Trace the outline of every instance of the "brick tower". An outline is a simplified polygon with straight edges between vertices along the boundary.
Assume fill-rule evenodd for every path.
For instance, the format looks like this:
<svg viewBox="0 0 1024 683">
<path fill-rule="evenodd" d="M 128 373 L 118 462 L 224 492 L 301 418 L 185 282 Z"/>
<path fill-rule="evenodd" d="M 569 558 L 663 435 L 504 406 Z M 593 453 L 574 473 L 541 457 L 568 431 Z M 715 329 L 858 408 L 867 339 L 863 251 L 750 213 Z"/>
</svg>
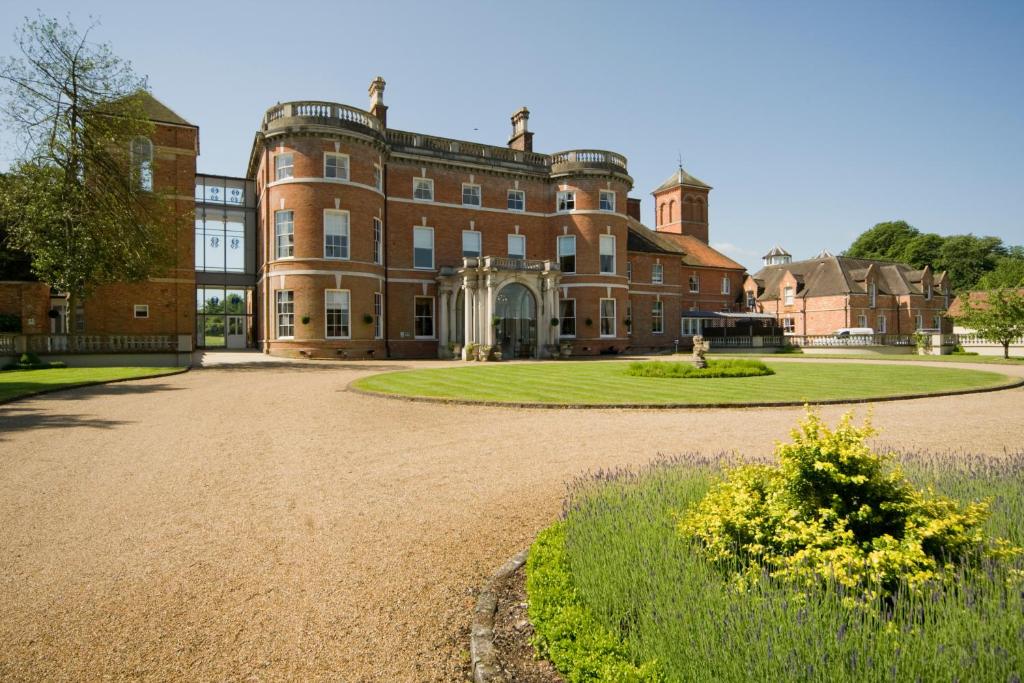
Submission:
<svg viewBox="0 0 1024 683">
<path fill-rule="evenodd" d="M 655 225 L 657 231 L 691 236 L 705 243 L 708 242 L 709 229 L 708 224 L 708 197 L 711 186 L 688 174 L 681 166 L 672 175 L 653 192 L 655 204 Z"/>
</svg>

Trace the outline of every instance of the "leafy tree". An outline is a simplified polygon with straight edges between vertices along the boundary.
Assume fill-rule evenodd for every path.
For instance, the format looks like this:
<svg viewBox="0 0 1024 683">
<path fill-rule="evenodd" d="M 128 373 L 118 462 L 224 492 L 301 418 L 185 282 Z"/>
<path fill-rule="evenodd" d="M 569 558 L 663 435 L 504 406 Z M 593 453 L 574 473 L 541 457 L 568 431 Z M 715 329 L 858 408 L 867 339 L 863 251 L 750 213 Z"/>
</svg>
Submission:
<svg viewBox="0 0 1024 683">
<path fill-rule="evenodd" d="M 128 63 L 115 56 L 107 45 L 90 42 L 91 25 L 83 34 L 70 24 L 40 15 L 35 19 L 27 19 L 14 37 L 21 55 L 0 60 L 0 80 L 4 81 L 4 112 L 21 145 L 20 155 L 0 189 L 0 222 L 6 223 L 10 245 L 31 255 L 31 269 L 43 282 L 68 293 L 73 300 L 87 297 L 100 284 L 144 279 L 163 267 L 170 259 L 173 235 L 165 201 L 151 190 L 152 168 L 131 161 L 132 144 L 151 136 L 153 128 L 144 111 L 146 81 L 136 76 Z"/>
<path fill-rule="evenodd" d="M 982 276 L 976 284 L 976 288 L 982 290 L 988 290 L 1004 288 L 1024 288 L 1024 258 L 1016 258 L 1008 256 L 999 258 L 995 269 Z"/>
<path fill-rule="evenodd" d="M 998 259 L 1006 253 L 1006 249 L 999 237 L 978 237 L 972 234 L 947 236 L 944 240 L 937 260 L 933 268 L 947 271 L 953 289 L 959 291 L 973 289 L 980 278 L 987 272 L 995 269 Z"/>
<path fill-rule="evenodd" d="M 1017 291 L 1006 289 L 997 289 L 989 292 L 985 300 L 973 304 L 969 296 L 963 296 L 963 310 L 956 318 L 962 326 L 973 329 L 983 338 L 1001 344 L 1004 351 L 1004 358 L 1009 358 L 1009 345 L 1014 341 L 1024 336 L 1024 297 Z"/>
<path fill-rule="evenodd" d="M 922 233 L 906 243 L 901 258 L 895 259 L 920 269 L 928 265 L 933 267 L 938 262 L 944 238 L 934 233 Z"/>
<path fill-rule="evenodd" d="M 857 258 L 900 260 L 908 243 L 920 234 L 918 230 L 903 220 L 879 223 L 860 235 L 846 251 L 844 255 Z"/>
</svg>

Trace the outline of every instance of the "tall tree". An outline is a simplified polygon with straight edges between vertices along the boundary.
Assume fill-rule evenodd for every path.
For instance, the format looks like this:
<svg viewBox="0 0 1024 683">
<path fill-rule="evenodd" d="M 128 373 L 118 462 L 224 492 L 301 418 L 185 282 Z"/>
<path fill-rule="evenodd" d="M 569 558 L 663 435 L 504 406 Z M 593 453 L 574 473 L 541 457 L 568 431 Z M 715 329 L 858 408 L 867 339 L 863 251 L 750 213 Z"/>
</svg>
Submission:
<svg viewBox="0 0 1024 683">
<path fill-rule="evenodd" d="M 943 237 L 934 233 L 923 233 L 908 241 L 905 246 L 901 258 L 895 259 L 920 269 L 927 265 L 934 267 L 937 262 L 944 241 Z"/>
<path fill-rule="evenodd" d="M 846 251 L 844 255 L 856 258 L 881 259 L 898 261 L 903 257 L 904 251 L 908 243 L 919 235 L 919 231 L 904 220 L 879 223 L 861 234 Z"/>
<path fill-rule="evenodd" d="M 966 291 L 972 289 L 984 274 L 995 269 L 998 259 L 1007 253 L 1001 239 L 997 237 L 979 237 L 972 234 L 947 236 L 943 242 L 936 261 L 933 265 L 934 269 L 947 271 L 952 288 L 956 291 Z"/>
<path fill-rule="evenodd" d="M 1001 344 L 1004 351 L 1004 358 L 1008 358 L 1009 345 L 1024 336 L 1024 296 L 1014 290 L 1000 289 L 989 292 L 984 300 L 972 303 L 971 296 L 963 295 L 963 311 L 955 317 L 962 326 L 973 329 L 983 338 Z"/>
<path fill-rule="evenodd" d="M 41 15 L 26 20 L 14 36 L 20 55 L 0 60 L 0 78 L 4 83 L 4 113 L 21 145 L 21 153 L 0 190 L 0 208 L 11 245 L 31 255 L 33 272 L 46 283 L 69 294 L 73 300 L 88 297 L 99 284 L 144 279 L 169 263 L 173 241 L 170 212 L 161 197 L 152 190 L 152 125 L 144 111 L 146 80 L 135 75 L 130 64 L 116 57 L 108 45 L 93 43 L 89 38 L 94 25 L 81 33 L 70 23 Z"/>
<path fill-rule="evenodd" d="M 1003 288 L 1024 288 L 1024 258 L 1016 258 L 1008 256 L 999 259 L 995 269 L 984 274 L 978 281 L 976 285 L 977 289 L 988 290 Z"/>
</svg>

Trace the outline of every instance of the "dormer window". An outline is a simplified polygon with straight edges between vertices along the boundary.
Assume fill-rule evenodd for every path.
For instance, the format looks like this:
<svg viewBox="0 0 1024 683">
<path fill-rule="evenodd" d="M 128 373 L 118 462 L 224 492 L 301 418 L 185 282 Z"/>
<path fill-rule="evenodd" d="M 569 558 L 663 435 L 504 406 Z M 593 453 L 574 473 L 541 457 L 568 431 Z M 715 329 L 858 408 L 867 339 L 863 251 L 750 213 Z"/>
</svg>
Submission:
<svg viewBox="0 0 1024 683">
<path fill-rule="evenodd" d="M 869 283 L 868 287 L 869 305 L 871 308 L 875 308 L 877 304 L 877 288 L 875 283 Z"/>
<path fill-rule="evenodd" d="M 925 299 L 930 301 L 932 298 L 932 288 L 931 286 L 926 284 L 924 288 Z"/>
<path fill-rule="evenodd" d="M 788 306 L 792 306 L 794 303 L 794 289 L 791 285 L 784 288 L 784 305 Z"/>
</svg>

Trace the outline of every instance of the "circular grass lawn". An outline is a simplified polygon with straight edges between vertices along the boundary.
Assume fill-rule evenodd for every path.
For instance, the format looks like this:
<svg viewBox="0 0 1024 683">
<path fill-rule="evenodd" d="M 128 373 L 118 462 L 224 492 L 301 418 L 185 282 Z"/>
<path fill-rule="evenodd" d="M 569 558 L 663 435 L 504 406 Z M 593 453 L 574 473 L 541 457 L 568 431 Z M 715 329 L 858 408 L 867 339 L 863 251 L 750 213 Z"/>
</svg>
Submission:
<svg viewBox="0 0 1024 683">
<path fill-rule="evenodd" d="M 461 367 L 389 372 L 363 378 L 350 385 L 357 390 L 388 395 L 463 401 L 559 405 L 690 405 L 808 403 L 855 401 L 939 393 L 952 393 L 1014 385 L 1017 379 L 993 372 L 909 365 L 837 363 L 768 363 L 775 375 L 735 378 L 660 378 L 638 377 L 627 374 L 629 361 L 554 361 L 550 362 L 469 364 Z"/>
</svg>

